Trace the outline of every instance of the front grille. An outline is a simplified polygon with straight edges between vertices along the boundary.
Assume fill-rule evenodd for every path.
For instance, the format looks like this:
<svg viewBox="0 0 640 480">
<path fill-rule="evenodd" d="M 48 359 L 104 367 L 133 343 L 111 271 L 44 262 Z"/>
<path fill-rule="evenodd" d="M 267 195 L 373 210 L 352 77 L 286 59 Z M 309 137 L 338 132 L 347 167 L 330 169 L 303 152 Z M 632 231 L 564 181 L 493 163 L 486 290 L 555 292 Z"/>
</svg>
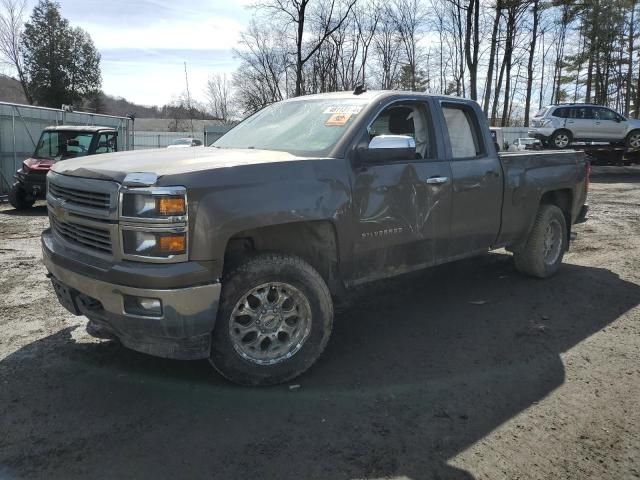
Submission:
<svg viewBox="0 0 640 480">
<path fill-rule="evenodd" d="M 101 252 L 111 254 L 112 252 L 112 246 L 110 232 L 106 230 L 92 227 L 71 222 L 65 222 L 50 214 L 50 221 L 53 231 L 66 240 L 74 244 Z"/>
<path fill-rule="evenodd" d="M 96 209 L 108 210 L 110 206 L 110 194 L 108 193 L 97 192 L 82 190 L 60 186 L 50 182 L 48 186 L 49 192 L 53 197 L 64 200 L 71 205 L 74 205 Z"/>
</svg>

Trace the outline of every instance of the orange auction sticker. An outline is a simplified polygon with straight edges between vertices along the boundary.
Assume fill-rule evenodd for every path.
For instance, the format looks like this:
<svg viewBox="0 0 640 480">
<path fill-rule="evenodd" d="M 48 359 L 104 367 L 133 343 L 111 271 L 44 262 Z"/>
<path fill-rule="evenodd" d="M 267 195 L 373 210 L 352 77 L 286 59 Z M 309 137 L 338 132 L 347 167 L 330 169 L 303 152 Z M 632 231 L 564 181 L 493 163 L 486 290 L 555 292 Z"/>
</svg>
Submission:
<svg viewBox="0 0 640 480">
<path fill-rule="evenodd" d="M 347 113 L 349 114 L 339 113 L 335 113 L 330 116 L 325 123 L 326 126 L 344 126 L 353 114 Z"/>
</svg>

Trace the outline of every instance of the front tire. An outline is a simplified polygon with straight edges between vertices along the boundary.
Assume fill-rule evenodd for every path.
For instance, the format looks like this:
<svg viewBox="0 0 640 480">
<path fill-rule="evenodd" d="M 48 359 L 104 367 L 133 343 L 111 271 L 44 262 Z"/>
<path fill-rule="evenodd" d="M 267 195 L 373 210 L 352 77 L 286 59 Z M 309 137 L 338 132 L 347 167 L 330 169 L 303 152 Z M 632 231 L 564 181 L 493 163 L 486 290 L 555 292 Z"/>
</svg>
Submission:
<svg viewBox="0 0 640 480">
<path fill-rule="evenodd" d="M 320 356 L 329 339 L 333 321 L 333 305 L 327 285 L 315 269 L 299 257 L 281 254 L 262 254 L 251 259 L 224 277 L 220 306 L 212 338 L 210 361 L 217 371 L 232 382 L 252 386 L 277 384 L 289 381 L 306 371 Z"/>
<path fill-rule="evenodd" d="M 640 130 L 634 130 L 628 134 L 625 143 L 627 148 L 630 149 L 640 149 Z"/>
<path fill-rule="evenodd" d="M 568 235 L 566 220 L 561 209 L 554 205 L 541 205 L 537 213 L 534 225 L 523 249 L 515 252 L 514 257 L 516 269 L 524 274 L 541 278 L 546 278 L 555 274 L 561 265 L 564 253 L 567 249 Z"/>
<path fill-rule="evenodd" d="M 20 183 L 15 183 L 12 187 L 8 194 L 8 199 L 10 204 L 17 210 L 25 210 L 30 208 L 35 204 L 35 199 L 29 196 Z"/>
<path fill-rule="evenodd" d="M 553 147 L 557 149 L 563 149 L 569 147 L 573 139 L 571 133 L 567 130 L 560 130 L 556 132 L 551 136 L 550 142 Z"/>
</svg>

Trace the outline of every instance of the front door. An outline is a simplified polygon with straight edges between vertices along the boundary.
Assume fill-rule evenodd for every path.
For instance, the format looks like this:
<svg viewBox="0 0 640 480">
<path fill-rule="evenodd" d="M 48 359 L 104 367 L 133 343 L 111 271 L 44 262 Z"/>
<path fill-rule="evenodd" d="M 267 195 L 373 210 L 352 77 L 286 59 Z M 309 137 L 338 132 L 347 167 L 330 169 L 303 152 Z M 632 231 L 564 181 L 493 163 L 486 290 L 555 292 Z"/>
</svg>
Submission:
<svg viewBox="0 0 640 480">
<path fill-rule="evenodd" d="M 451 173 L 449 162 L 437 153 L 434 139 L 432 118 L 426 103 L 415 101 L 393 102 L 383 110 L 368 127 L 368 139 L 385 134 L 413 136 L 416 144 L 415 157 L 399 160 L 360 165 L 355 173 L 353 189 L 353 208 L 356 228 L 354 246 L 353 279 L 360 280 L 388 276 L 436 263 L 447 256 L 447 244 L 451 207 Z"/>
<path fill-rule="evenodd" d="M 593 135 L 594 138 L 609 140 L 622 140 L 625 136 L 625 125 L 618 114 L 612 110 L 602 107 L 594 107 L 594 113 L 595 131 Z"/>
</svg>

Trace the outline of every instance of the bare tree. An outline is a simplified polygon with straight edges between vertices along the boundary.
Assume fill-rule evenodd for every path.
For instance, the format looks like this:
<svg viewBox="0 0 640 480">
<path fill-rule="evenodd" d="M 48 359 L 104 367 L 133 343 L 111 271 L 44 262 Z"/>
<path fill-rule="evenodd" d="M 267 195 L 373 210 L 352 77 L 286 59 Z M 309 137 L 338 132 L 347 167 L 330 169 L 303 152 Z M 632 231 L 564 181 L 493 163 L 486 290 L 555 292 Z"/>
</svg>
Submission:
<svg viewBox="0 0 640 480">
<path fill-rule="evenodd" d="M 238 107 L 245 113 L 254 112 L 271 103 L 279 101 L 285 98 L 286 90 L 286 72 L 288 65 L 286 46 L 283 34 L 269 26 L 260 26 L 252 21 L 247 31 L 242 34 L 239 48 L 235 50 L 235 54 L 240 60 L 240 67 L 233 76 L 233 82 L 238 92 Z"/>
<path fill-rule="evenodd" d="M 21 39 L 23 31 L 26 6 L 26 0 L 0 0 L 0 50 L 1 60 L 12 67 L 16 72 L 25 95 L 29 103 L 33 103 L 33 99 L 29 91 L 24 68 L 23 59 L 20 49 Z"/>
<path fill-rule="evenodd" d="M 539 15 L 540 15 L 539 6 L 539 0 L 533 0 L 532 12 L 532 23 L 531 36 L 527 69 L 527 82 L 525 102 L 524 126 L 529 126 L 529 120 L 531 104 L 531 100 L 534 76 L 534 63 L 538 33 Z"/>
<path fill-rule="evenodd" d="M 470 98 L 477 101 L 477 79 L 480 45 L 479 32 L 480 4 L 480 0 L 470 0 L 466 8 L 467 10 L 464 47 L 465 51 L 465 57 L 469 73 L 470 85 Z"/>
<path fill-rule="evenodd" d="M 495 7 L 494 6 L 495 13 L 492 30 L 490 52 L 489 62 L 487 70 L 487 75 L 483 105 L 484 114 L 487 115 L 492 91 L 492 85 L 495 62 L 497 51 L 498 37 L 498 33 L 502 12 L 503 5 L 502 0 L 496 0 Z"/>
<path fill-rule="evenodd" d="M 385 13 L 392 16 L 397 31 L 401 39 L 404 49 L 405 59 L 409 67 L 411 77 L 410 82 L 411 90 L 416 90 L 416 85 L 417 65 L 420 54 L 420 49 L 419 44 L 422 37 L 423 37 L 426 17 L 420 0 L 393 0 L 389 9 Z"/>
<path fill-rule="evenodd" d="M 226 74 L 220 74 L 219 73 L 210 76 L 207 82 L 205 93 L 208 103 L 209 109 L 212 115 L 226 123 L 232 121 L 232 107 L 233 95 L 231 81 L 227 78 Z"/>
<path fill-rule="evenodd" d="M 399 62 L 401 43 L 400 37 L 395 29 L 393 20 L 384 11 L 379 21 L 376 33 L 373 40 L 375 49 L 374 63 L 379 80 L 380 89 L 393 89 L 397 83 L 399 71 Z M 380 9 L 383 6 L 379 5 Z"/>
<path fill-rule="evenodd" d="M 318 29 L 319 35 L 312 42 L 305 44 L 307 20 L 313 13 L 309 7 L 311 0 L 271 0 L 270 2 L 257 4 L 257 8 L 269 11 L 280 17 L 287 27 L 292 24 L 295 30 L 294 36 L 295 40 L 295 97 L 304 94 L 304 79 L 303 72 L 306 64 L 336 30 L 340 28 L 349 15 L 357 0 L 348 0 L 344 3 L 333 0 L 319 3 L 320 12 L 316 13 L 316 17 L 322 19 L 322 23 Z"/>
</svg>

